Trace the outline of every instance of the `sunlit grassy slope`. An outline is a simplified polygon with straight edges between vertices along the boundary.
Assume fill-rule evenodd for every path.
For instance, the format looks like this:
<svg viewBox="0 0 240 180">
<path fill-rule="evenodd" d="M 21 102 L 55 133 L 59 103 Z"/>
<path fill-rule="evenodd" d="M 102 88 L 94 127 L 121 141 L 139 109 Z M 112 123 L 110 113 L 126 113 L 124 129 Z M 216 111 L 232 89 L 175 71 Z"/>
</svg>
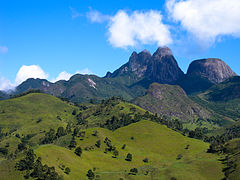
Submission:
<svg viewBox="0 0 240 180">
<path fill-rule="evenodd" d="M 73 110 L 76 109 L 78 114 L 81 111 L 77 108 L 50 95 L 35 93 L 21 97 L 8 100 L 0 101 L 0 127 L 2 127 L 4 132 L 10 133 L 0 141 L 0 147 L 4 147 L 8 142 L 10 146 L 8 147 L 9 153 L 14 153 L 21 140 L 14 135 L 18 134 L 22 137 L 28 134 L 36 134 L 29 141 L 37 155 L 42 157 L 43 164 L 50 166 L 54 166 L 59 174 L 63 175 L 66 180 L 72 180 L 87 179 L 86 174 L 89 169 L 95 169 L 94 173 L 104 180 L 124 178 L 122 179 L 170 179 L 174 177 L 181 180 L 194 179 L 210 179 L 208 180 L 220 179 L 224 176 L 221 171 L 223 165 L 217 160 L 218 156 L 206 153 L 206 151 L 209 145 L 199 140 L 188 138 L 162 125 L 149 121 L 143 120 L 139 122 L 111 131 L 101 128 L 81 129 L 86 132 L 85 138 L 76 137 L 77 145 L 82 147 L 83 153 L 80 158 L 74 153 L 74 149 L 71 150 L 67 148 L 71 139 L 71 134 L 59 138 L 54 144 L 46 145 L 37 145 L 39 138 L 43 136 L 50 128 L 56 129 L 61 126 L 65 127 L 68 121 L 76 123 L 76 116 L 72 115 Z M 106 103 L 102 109 L 103 104 L 97 105 L 87 105 L 88 109 L 82 114 L 87 116 L 89 127 L 94 126 L 105 121 L 115 115 L 125 114 L 146 113 L 143 109 L 129 103 L 121 101 L 115 104 L 110 103 Z M 20 173 L 15 170 L 14 166 L 17 160 L 21 159 L 21 154 L 19 154 L 16 160 L 8 160 L 0 155 L 0 179 L 7 180 L 22 180 L 25 173 Z M 119 152 L 118 158 L 113 158 L 113 153 L 104 153 L 106 146 L 104 140 L 107 136 Z M 60 163 L 71 169 L 70 175 L 66 175 L 59 167 Z M 136 167 L 138 171 L 137 175 L 129 175 L 129 170 Z M 125 160 L 127 153 L 132 153 L 133 158 L 131 162 Z M 101 140 L 101 147 L 97 148 L 95 144 L 97 140 Z M 98 136 L 92 136 L 94 130 L 98 131 Z M 148 164 L 143 162 L 143 158 L 149 158 Z M 122 145 L 126 143 L 126 149 L 121 149 Z M 181 153 L 182 158 L 177 160 Z M 189 148 L 185 149 L 188 144 Z"/>
<path fill-rule="evenodd" d="M 86 130 L 86 136 L 81 140 L 77 137 L 77 144 L 83 148 L 94 146 L 94 150 L 83 150 L 83 153 L 81 157 L 76 156 L 73 150 L 68 149 L 54 145 L 47 145 L 41 146 L 34 151 L 43 158 L 43 162 L 55 167 L 58 172 L 63 175 L 65 179 L 86 179 L 86 174 L 89 169 L 96 169 L 95 174 L 100 176 L 101 179 L 117 179 L 121 178 L 128 179 L 171 179 L 172 176 L 179 180 L 194 179 L 207 179 L 212 180 L 217 179 L 221 179 L 223 175 L 221 171 L 222 165 L 218 160 L 216 155 L 205 153 L 209 145 L 199 140 L 191 139 L 169 129 L 162 125 L 148 121 L 140 121 L 140 122 L 121 128 L 113 132 L 108 130 L 99 128 L 89 129 Z M 111 153 L 103 153 L 106 146 L 103 142 L 106 136 L 108 137 L 116 147 L 119 152 L 119 156 L 117 158 L 113 158 Z M 67 175 L 57 166 L 63 164 L 71 169 L 71 173 Z M 125 160 L 126 154 L 130 152 L 133 156 L 132 163 Z M 129 170 L 134 167 L 138 169 L 137 175 L 129 175 Z M 99 138 L 102 143 L 101 148 L 98 148 L 94 145 Z M 94 130 L 98 130 L 98 137 L 92 135 Z M 145 164 L 142 160 L 145 158 L 149 158 L 149 162 Z M 123 151 L 121 147 L 126 143 L 126 147 Z M 181 159 L 177 160 L 179 154 L 183 155 Z M 187 145 L 189 145 L 189 149 L 185 149 Z"/>
<path fill-rule="evenodd" d="M 15 133 L 23 134 L 38 133 L 42 131 L 47 130 L 50 128 L 57 128 L 60 126 L 66 126 L 67 122 L 74 120 L 74 116 L 70 115 L 75 107 L 68 104 L 55 97 L 45 94 L 37 93 L 33 93 L 22 97 L 1 101 L 0 102 L 0 126 L 6 131 L 15 131 Z"/>
</svg>

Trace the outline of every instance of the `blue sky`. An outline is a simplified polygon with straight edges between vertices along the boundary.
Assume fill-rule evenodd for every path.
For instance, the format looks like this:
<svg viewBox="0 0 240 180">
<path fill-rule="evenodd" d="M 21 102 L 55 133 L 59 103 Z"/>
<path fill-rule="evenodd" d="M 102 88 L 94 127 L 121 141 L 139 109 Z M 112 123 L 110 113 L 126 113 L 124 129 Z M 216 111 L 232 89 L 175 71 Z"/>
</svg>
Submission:
<svg viewBox="0 0 240 180">
<path fill-rule="evenodd" d="M 100 76 L 104 76 L 107 71 L 113 71 L 128 61 L 129 57 L 133 51 L 140 51 L 147 48 L 152 54 L 159 46 L 166 45 L 170 47 L 181 68 L 185 73 L 190 62 L 195 59 L 214 57 L 220 58 L 226 62 L 237 74 L 240 74 L 239 64 L 240 50 L 240 2 L 236 0 L 185 0 L 180 2 L 173 0 L 150 0 L 146 1 L 128 0 L 109 1 L 105 0 L 100 1 L 92 0 L 33 0 L 9 0 L 0 2 L 0 89 L 7 89 L 15 86 L 27 78 L 32 76 L 35 77 L 46 78 L 51 81 L 69 78 L 71 74 L 80 73 L 93 73 Z"/>
</svg>

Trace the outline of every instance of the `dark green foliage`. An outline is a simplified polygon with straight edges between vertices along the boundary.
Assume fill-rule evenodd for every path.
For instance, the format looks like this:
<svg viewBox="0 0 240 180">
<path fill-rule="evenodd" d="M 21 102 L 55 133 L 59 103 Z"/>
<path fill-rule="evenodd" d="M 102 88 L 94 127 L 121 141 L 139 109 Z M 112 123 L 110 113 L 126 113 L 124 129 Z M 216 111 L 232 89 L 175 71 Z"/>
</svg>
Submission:
<svg viewBox="0 0 240 180">
<path fill-rule="evenodd" d="M 126 146 L 126 144 L 123 144 L 122 148 L 120 148 L 124 150 Z"/>
<path fill-rule="evenodd" d="M 7 155 L 8 153 L 8 149 L 6 148 L 0 148 L 0 153 L 4 154 L 2 155 Z"/>
<path fill-rule="evenodd" d="M 10 95 L 10 98 L 15 98 L 24 96 L 28 94 L 35 93 L 45 93 L 43 92 L 39 89 L 31 89 L 33 90 L 29 90 L 25 92 L 15 95 Z"/>
<path fill-rule="evenodd" d="M 179 154 L 176 159 L 178 160 L 182 159 L 183 155 L 182 157 L 182 154 Z"/>
<path fill-rule="evenodd" d="M 71 171 L 69 167 L 66 167 L 65 171 L 63 172 L 66 174 L 70 174 Z"/>
<path fill-rule="evenodd" d="M 94 172 L 90 169 L 89 169 L 87 174 L 85 175 L 87 176 L 89 180 L 93 180 L 95 176 Z"/>
<path fill-rule="evenodd" d="M 101 144 L 101 141 L 99 140 L 97 140 L 95 146 L 96 144 L 96 147 L 100 148 Z"/>
<path fill-rule="evenodd" d="M 130 173 L 128 174 L 135 175 L 138 173 L 138 169 L 136 168 L 132 168 L 131 170 L 130 168 Z"/>
<path fill-rule="evenodd" d="M 112 116 L 111 120 L 107 120 L 103 126 L 101 127 L 104 127 L 110 130 L 115 130 L 121 127 L 126 126 L 132 123 L 135 123 L 141 120 L 141 115 L 135 114 L 134 118 L 131 117 L 131 114 L 123 114 L 120 116 L 120 120 L 118 117 L 114 116 Z"/>
<path fill-rule="evenodd" d="M 26 154 L 26 157 L 18 162 L 16 164 L 16 168 L 21 171 L 23 171 L 29 169 L 33 169 L 34 162 L 35 158 L 36 155 L 34 153 L 32 149 L 29 149 Z"/>
<path fill-rule="evenodd" d="M 63 127 L 59 127 L 57 130 L 56 137 L 58 138 L 62 136 L 66 135 L 66 133 Z"/>
<path fill-rule="evenodd" d="M 94 136 L 98 136 L 98 131 L 94 130 L 92 135 Z"/>
<path fill-rule="evenodd" d="M 87 121 L 83 116 L 83 114 L 81 112 L 76 116 L 77 120 L 77 124 L 80 125 L 87 125 L 88 122 Z M 86 110 L 86 109 L 85 108 L 85 110 Z"/>
<path fill-rule="evenodd" d="M 80 157 L 82 153 L 82 148 L 81 147 L 77 147 L 75 150 L 75 154 L 79 156 Z"/>
<path fill-rule="evenodd" d="M 115 150 L 117 148 L 113 146 L 111 142 L 111 140 L 106 137 L 104 141 L 104 142 L 107 146 L 108 147 L 104 150 L 107 152 L 108 150 L 110 152 Z"/>
<path fill-rule="evenodd" d="M 148 163 L 149 159 L 148 161 L 148 158 L 145 158 L 144 157 L 143 162 Z"/>
<path fill-rule="evenodd" d="M 127 161 L 132 161 L 132 154 L 128 153 L 125 159 Z"/>
<path fill-rule="evenodd" d="M 46 133 L 42 141 L 42 144 L 48 144 L 53 143 L 53 142 L 56 138 L 55 134 L 55 130 L 54 129 L 50 129 L 49 132 Z"/>
<path fill-rule="evenodd" d="M 113 152 L 113 153 L 114 156 L 112 157 L 116 158 L 119 154 L 119 152 L 115 149 Z"/>
<path fill-rule="evenodd" d="M 77 112 L 76 113 L 76 109 L 74 109 L 72 113 L 72 115 L 74 115 L 75 116 Z"/>
<path fill-rule="evenodd" d="M 77 136 L 79 134 L 80 130 L 79 126 L 78 128 L 77 126 L 75 129 L 74 127 L 73 136 Z"/>
<path fill-rule="evenodd" d="M 17 170 L 22 171 L 26 171 L 26 173 L 24 177 L 27 179 L 31 177 L 34 179 L 41 180 L 62 180 L 63 178 L 58 175 L 54 167 L 49 167 L 46 165 L 43 166 L 41 162 L 41 158 L 39 156 L 35 162 L 35 158 L 36 156 L 34 153 L 32 149 L 29 149 L 26 154 L 26 157 L 17 162 L 15 167 L 16 167 Z"/>
<path fill-rule="evenodd" d="M 74 135 L 72 139 L 70 142 L 69 146 L 68 146 L 70 149 L 75 148 L 77 144 L 75 140 Z"/>
<path fill-rule="evenodd" d="M 36 123 L 40 123 L 42 120 L 42 118 L 39 118 L 36 122 Z"/>
<path fill-rule="evenodd" d="M 22 143 L 18 144 L 18 151 L 20 151 L 20 152 L 26 149 L 26 144 L 25 143 Z"/>
</svg>

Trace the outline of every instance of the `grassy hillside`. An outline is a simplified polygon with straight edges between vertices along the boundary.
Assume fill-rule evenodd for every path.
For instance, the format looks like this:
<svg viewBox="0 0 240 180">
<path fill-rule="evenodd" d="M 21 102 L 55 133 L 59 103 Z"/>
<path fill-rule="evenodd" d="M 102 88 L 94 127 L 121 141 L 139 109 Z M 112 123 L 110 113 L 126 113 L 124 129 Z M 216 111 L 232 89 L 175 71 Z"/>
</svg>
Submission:
<svg viewBox="0 0 240 180">
<path fill-rule="evenodd" d="M 216 118 L 221 119 L 223 119 L 222 123 L 223 125 L 227 125 L 232 122 L 229 122 L 230 119 L 237 121 L 240 119 L 240 95 L 239 91 L 240 85 L 240 78 L 237 76 L 229 79 L 221 83 L 215 85 L 208 90 L 202 93 L 191 96 L 192 100 L 206 108 L 210 111 L 214 113 Z"/>
<path fill-rule="evenodd" d="M 76 156 L 73 151 L 65 148 L 54 145 L 47 145 L 41 146 L 35 150 L 37 155 L 41 156 L 44 162 L 50 165 L 55 166 L 57 171 L 64 176 L 65 179 L 86 179 L 86 174 L 89 169 L 95 169 L 94 174 L 100 176 L 100 179 L 117 179 L 121 178 L 128 179 L 159 179 L 171 179 L 171 177 L 175 177 L 180 180 L 183 179 L 205 179 L 221 179 L 223 176 L 221 172 L 222 164 L 216 160 L 218 156 L 206 153 L 208 146 L 208 144 L 198 140 L 188 138 L 161 125 L 148 121 L 140 121 L 140 122 L 121 128 L 113 132 L 102 128 L 87 129 L 85 137 L 81 140 L 77 137 L 77 146 L 80 146 L 84 149 L 88 147 L 93 147 L 92 150 L 83 150 L 82 156 L 80 157 Z M 109 152 L 108 153 L 104 153 L 106 146 L 103 142 L 106 137 L 108 137 L 119 152 L 118 158 L 112 158 L 113 154 Z M 65 175 L 59 167 L 60 163 L 71 169 L 70 175 Z M 129 170 L 136 167 L 138 171 L 137 175 L 129 175 Z M 133 157 L 131 162 L 125 160 L 127 153 L 131 153 Z M 96 140 L 101 140 L 102 144 L 100 148 L 95 147 Z M 144 164 L 143 160 L 144 158 L 148 158 L 149 162 Z M 98 131 L 98 136 L 93 136 L 93 131 Z M 121 149 L 122 145 L 126 143 L 126 149 Z M 182 158 L 177 161 L 177 157 L 181 154 Z M 189 145 L 188 149 L 185 148 Z"/>
<path fill-rule="evenodd" d="M 21 97 L 5 100 L 0 102 L 0 125 L 1 129 L 0 148 L 0 178 L 6 180 L 17 180 L 22 179 L 26 172 L 15 171 L 15 163 L 24 158 L 25 154 L 26 148 L 33 148 L 36 155 L 42 158 L 42 164 L 47 164 L 49 167 L 54 166 L 57 173 L 67 179 L 87 179 L 86 175 L 89 169 L 93 170 L 96 179 L 114 179 L 170 179 L 174 177 L 180 179 L 221 179 L 223 175 L 221 171 L 223 165 L 216 159 L 220 158 L 217 155 L 206 153 L 209 145 L 199 140 L 189 138 L 162 125 L 149 121 L 143 119 L 139 121 L 131 121 L 141 115 L 146 114 L 146 111 L 136 106 L 117 98 L 113 98 L 103 101 L 99 104 L 83 104 L 77 107 L 52 96 L 46 94 L 36 93 L 32 93 Z M 55 136 L 56 130 L 61 126 L 67 131 L 66 124 L 71 124 L 69 132 L 57 137 Z M 48 144 L 43 144 L 42 138 L 51 137 L 49 128 L 55 129 L 53 141 Z M 112 127 L 106 122 L 110 122 L 114 120 L 113 125 L 124 120 L 131 120 L 128 122 L 118 127 Z M 74 152 L 79 145 L 82 149 L 82 153 L 81 157 L 77 156 Z M 132 153 L 132 161 L 125 160 L 128 153 Z M 134 175 L 129 170 L 137 167 L 138 172 Z M 77 144 L 70 148 L 73 136 Z M 64 173 L 66 167 L 70 168 L 70 174 Z M 97 141 L 100 141 L 100 147 L 96 147 Z M 105 143 L 106 137 L 111 141 L 109 146 L 109 141 Z M 20 145 L 25 143 L 25 147 L 21 149 Z M 113 155 L 116 149 L 118 154 Z M 3 151 L 7 149 L 7 154 Z M 108 128 L 99 128 L 99 126 Z M 116 131 L 110 131 L 111 128 Z M 125 143 L 125 148 L 122 148 Z"/>
<path fill-rule="evenodd" d="M 225 144 L 225 150 L 228 155 L 224 160 L 225 168 L 225 173 L 226 177 L 230 180 L 234 180 L 237 178 L 235 177 L 240 177 L 240 140 L 239 138 L 237 139 L 232 140 Z"/>
<path fill-rule="evenodd" d="M 72 111 L 77 108 L 66 103 L 55 97 L 46 94 L 37 93 L 33 93 L 17 98 L 1 101 L 0 102 L 0 126 L 4 132 L 12 132 L 22 134 L 32 134 L 41 132 L 45 130 L 46 131 L 52 128 L 56 128 L 60 126 L 66 126 L 68 121 L 74 121 L 75 117 L 71 115 Z"/>
<path fill-rule="evenodd" d="M 150 86 L 146 95 L 141 97 L 136 98 L 133 102 L 143 108 L 153 113 L 156 113 L 162 116 L 165 115 L 165 116 L 174 117 L 181 119 L 181 121 L 186 122 L 194 122 L 198 119 L 205 119 L 210 118 L 210 113 L 206 110 L 192 101 L 192 100 L 188 98 L 184 91 L 178 86 L 169 85 L 163 84 L 159 84 L 155 83 Z"/>
<path fill-rule="evenodd" d="M 103 101 L 99 104 L 88 104 L 87 107 L 88 109 L 81 111 L 82 115 L 82 116 L 88 123 L 88 127 L 94 127 L 98 126 L 98 127 L 105 124 L 107 120 L 111 120 L 113 117 L 117 117 L 116 118 L 121 120 L 122 116 L 126 115 L 130 117 L 134 117 L 134 115 L 139 114 L 143 114 L 147 111 L 135 105 L 122 100 L 119 98 L 114 97 L 107 100 Z"/>
</svg>

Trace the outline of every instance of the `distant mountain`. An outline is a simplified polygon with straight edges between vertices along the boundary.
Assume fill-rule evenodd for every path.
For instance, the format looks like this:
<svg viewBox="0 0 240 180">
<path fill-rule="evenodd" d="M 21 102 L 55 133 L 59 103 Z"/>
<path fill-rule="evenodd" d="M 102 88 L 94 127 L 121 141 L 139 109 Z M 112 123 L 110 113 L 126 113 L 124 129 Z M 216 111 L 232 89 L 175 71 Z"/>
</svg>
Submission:
<svg viewBox="0 0 240 180">
<path fill-rule="evenodd" d="M 209 89 L 207 94 L 205 95 L 209 97 L 207 98 L 212 101 L 227 101 L 237 99 L 237 98 L 240 99 L 240 76 L 235 76 L 233 77 L 232 77 L 219 84 L 214 85 L 214 86 Z"/>
<path fill-rule="evenodd" d="M 230 77 L 238 75 L 236 73 L 232 71 L 230 67 L 223 61 L 220 59 L 212 58 L 208 58 L 210 59 L 205 59 L 197 60 L 193 61 L 189 66 L 187 73 L 189 75 L 198 75 L 202 77 L 206 78 L 210 81 L 214 83 L 218 83 L 222 82 Z"/>
<path fill-rule="evenodd" d="M 173 55 L 171 50 L 167 47 L 159 47 L 152 56 L 147 50 L 145 50 L 139 53 L 133 52 L 128 62 L 112 73 L 108 72 L 105 77 L 102 78 L 94 75 L 81 75 L 77 74 L 73 76 L 67 81 L 63 80 L 53 83 L 43 79 L 28 79 L 16 88 L 15 94 L 19 94 L 32 89 L 39 89 L 44 92 L 56 96 L 60 96 L 68 99 L 73 102 L 88 102 L 92 99 L 97 101 L 115 96 L 120 96 L 127 100 L 131 100 L 139 96 L 143 96 L 149 87 L 149 85 L 155 82 L 162 84 L 169 84 L 173 85 L 177 84 L 182 87 L 187 94 L 191 94 L 205 91 L 215 84 L 221 82 L 229 77 L 235 76 L 236 75 L 224 62 L 219 59 L 205 59 L 193 61 L 190 65 L 187 72 L 185 75 L 179 67 L 177 62 Z"/>
<path fill-rule="evenodd" d="M 209 89 L 201 93 L 191 96 L 192 100 L 201 105 L 209 110 L 219 114 L 226 117 L 230 118 L 236 121 L 240 119 L 240 77 L 238 76 L 234 76 L 236 77 L 231 77 L 228 79 L 218 84 L 216 84 Z"/>
<path fill-rule="evenodd" d="M 9 98 L 9 95 L 6 93 L 2 91 L 0 91 L 0 100 L 6 99 Z"/>
<path fill-rule="evenodd" d="M 148 90 L 146 95 L 141 97 L 136 98 L 133 102 L 135 104 L 153 113 L 156 113 L 162 116 L 165 115 L 165 116 L 174 117 L 178 118 L 186 122 L 193 121 L 194 121 L 200 118 L 201 119 L 205 119 L 210 118 L 210 113 L 206 110 L 197 104 L 195 103 L 189 98 L 181 87 L 174 85 L 161 84 L 153 83 Z"/>
<path fill-rule="evenodd" d="M 222 82 L 230 77 L 237 76 L 237 74 L 231 70 L 231 69 L 226 63 L 219 59 L 213 58 L 208 58 L 210 59 L 205 59 L 197 60 L 193 61 L 189 66 L 188 71 L 187 69 L 187 74 L 182 77 L 177 83 L 179 85 L 185 90 L 187 94 L 193 94 L 191 93 L 201 92 L 206 90 L 215 84 Z"/>
<path fill-rule="evenodd" d="M 108 72 L 105 77 L 112 78 L 126 75 L 127 74 L 134 74 L 137 80 L 144 79 L 154 82 L 171 84 L 175 84 L 177 80 L 181 78 L 184 74 L 180 68 L 179 67 L 171 51 L 168 47 L 159 47 L 156 52 L 152 55 L 146 50 L 143 51 L 138 54 L 135 52 L 133 52 L 128 62 L 112 73 Z"/>
</svg>

